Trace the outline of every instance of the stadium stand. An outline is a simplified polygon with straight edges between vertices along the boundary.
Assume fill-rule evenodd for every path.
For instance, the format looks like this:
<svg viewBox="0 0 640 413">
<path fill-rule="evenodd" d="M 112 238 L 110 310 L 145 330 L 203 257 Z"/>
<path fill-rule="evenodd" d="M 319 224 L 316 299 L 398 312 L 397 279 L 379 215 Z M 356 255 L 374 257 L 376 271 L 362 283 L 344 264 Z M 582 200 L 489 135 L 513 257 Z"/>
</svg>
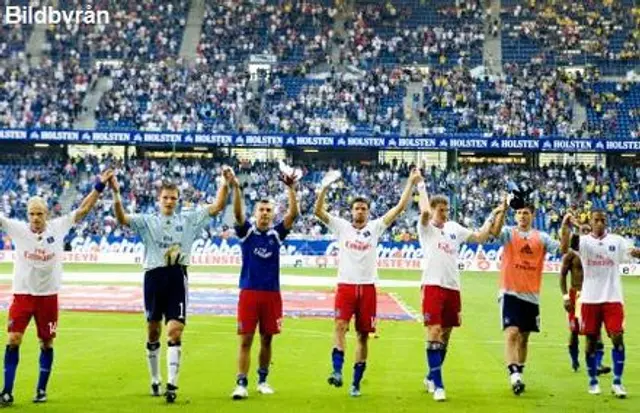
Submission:
<svg viewBox="0 0 640 413">
<path fill-rule="evenodd" d="M 527 63 L 534 61 L 553 66 L 566 66 L 595 65 L 606 75 L 622 75 L 640 64 L 640 49 L 638 39 L 640 32 L 640 9 L 634 0 L 624 0 L 597 2 L 571 2 L 503 0 L 501 17 L 503 22 L 502 39 L 502 53 L 504 62 Z"/>
</svg>

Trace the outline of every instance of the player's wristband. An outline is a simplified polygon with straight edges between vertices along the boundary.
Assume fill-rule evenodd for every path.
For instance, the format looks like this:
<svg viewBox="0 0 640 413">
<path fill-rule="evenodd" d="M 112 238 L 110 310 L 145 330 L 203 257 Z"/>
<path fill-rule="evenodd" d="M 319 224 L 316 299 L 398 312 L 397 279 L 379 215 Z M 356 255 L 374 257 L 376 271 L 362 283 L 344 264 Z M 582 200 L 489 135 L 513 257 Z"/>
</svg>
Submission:
<svg viewBox="0 0 640 413">
<path fill-rule="evenodd" d="M 563 300 L 565 301 L 569 301 L 570 299 L 570 295 L 568 294 L 564 294 L 563 296 Z"/>
<path fill-rule="evenodd" d="M 114 192 L 113 196 L 114 202 L 118 203 L 122 203 L 121 202 L 120 192 L 118 191 L 116 192 Z"/>
<path fill-rule="evenodd" d="M 99 181 L 95 184 L 94 188 L 97 192 L 102 193 L 104 190 L 106 186 L 106 184 L 100 181 Z"/>
<path fill-rule="evenodd" d="M 417 189 L 420 190 L 425 190 L 426 188 L 426 186 L 424 182 L 420 182 L 419 184 L 418 182 Z"/>
</svg>

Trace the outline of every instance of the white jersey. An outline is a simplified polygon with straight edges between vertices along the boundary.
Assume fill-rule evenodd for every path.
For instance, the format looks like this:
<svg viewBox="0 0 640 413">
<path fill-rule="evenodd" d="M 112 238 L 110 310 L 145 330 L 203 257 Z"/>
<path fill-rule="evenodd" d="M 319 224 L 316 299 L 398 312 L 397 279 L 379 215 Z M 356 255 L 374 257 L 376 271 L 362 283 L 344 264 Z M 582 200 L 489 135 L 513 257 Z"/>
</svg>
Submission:
<svg viewBox="0 0 640 413">
<path fill-rule="evenodd" d="M 619 235 L 606 234 L 601 238 L 597 238 L 591 235 L 580 236 L 579 253 L 583 268 L 584 275 L 581 296 L 582 303 L 590 303 L 623 302 L 623 297 L 619 265 L 630 260 L 630 252 L 633 248 L 632 244 Z"/>
<path fill-rule="evenodd" d="M 438 228 L 431 222 L 424 226 L 418 221 L 418 233 L 423 255 L 423 264 L 422 285 L 432 285 L 455 290 L 460 290 L 460 276 L 458 266 L 458 252 L 460 247 L 474 232 L 455 222 L 447 221 L 442 228 Z"/>
<path fill-rule="evenodd" d="M 339 248 L 338 283 L 355 284 L 372 284 L 376 282 L 378 278 L 377 271 L 377 245 L 381 234 L 385 231 L 387 227 L 381 218 L 368 222 L 366 226 L 361 229 L 354 228 L 351 223 L 341 218 L 330 216 L 327 226 L 337 237 Z"/>
<path fill-rule="evenodd" d="M 63 265 L 64 238 L 74 224 L 75 212 L 47 222 L 44 232 L 37 234 L 31 231 L 29 223 L 5 218 L 0 216 L 0 228 L 10 236 L 15 246 L 15 259 L 13 271 L 13 293 L 40 296 L 57 294 L 60 290 Z"/>
</svg>

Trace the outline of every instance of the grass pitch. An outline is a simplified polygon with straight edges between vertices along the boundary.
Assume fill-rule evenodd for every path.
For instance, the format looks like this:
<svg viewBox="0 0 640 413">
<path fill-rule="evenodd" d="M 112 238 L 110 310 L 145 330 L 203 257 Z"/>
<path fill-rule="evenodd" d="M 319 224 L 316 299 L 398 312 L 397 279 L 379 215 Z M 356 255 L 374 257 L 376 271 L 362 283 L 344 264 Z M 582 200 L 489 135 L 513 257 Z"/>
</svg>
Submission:
<svg viewBox="0 0 640 413">
<path fill-rule="evenodd" d="M 355 400 L 348 396 L 348 385 L 338 390 L 327 385 L 326 380 L 330 367 L 332 321 L 323 319 L 285 319 L 283 333 L 275 339 L 273 364 L 269 381 L 277 392 L 270 397 L 255 393 L 257 352 L 255 347 L 250 379 L 250 399 L 238 402 L 232 401 L 229 396 L 234 386 L 237 343 L 234 319 L 230 317 L 190 316 L 184 338 L 179 396 L 175 406 L 166 406 L 163 399 L 149 397 L 144 345 L 145 340 L 143 315 L 63 312 L 60 317 L 53 370 L 47 405 L 33 405 L 31 401 L 36 383 L 38 352 L 33 324 L 27 331 L 21 351 L 13 409 L 17 411 L 80 412 L 152 412 L 169 410 L 191 412 L 340 412 L 430 412 L 445 411 L 468 412 L 640 412 L 640 291 L 640 279 L 625 278 L 627 359 L 624 381 L 629 393 L 629 399 L 619 401 L 608 394 L 611 376 L 602 377 L 603 395 L 588 396 L 585 368 L 576 374 L 571 371 L 566 345 L 567 337 L 566 319 L 555 275 L 546 276 L 542 301 L 542 333 L 532 336 L 525 376 L 528 391 L 518 398 L 511 393 L 503 360 L 503 348 L 496 292 L 496 274 L 467 273 L 463 277 L 463 326 L 454 332 L 444 368 L 444 377 L 448 400 L 438 405 L 423 389 L 422 380 L 426 370 L 423 326 L 417 322 L 380 322 L 380 338 L 371 340 L 369 361 L 362 387 L 363 396 Z M 138 266 L 108 266 L 66 265 L 66 271 L 97 272 L 142 272 Z M 411 307 L 419 312 L 419 290 L 412 288 L 389 288 Z M 383 279 L 418 280 L 420 273 L 413 271 L 380 271 Z M 334 275 L 336 270 L 286 269 L 282 273 L 327 276 Z M 347 385 L 351 378 L 354 337 L 350 334 L 345 369 Z M 237 272 L 237 268 L 194 267 L 191 271 Z M 606 363 L 610 364 L 610 344 L 606 343 Z M 0 264 L 0 273 L 10 272 L 10 266 Z M 163 347 L 162 377 L 166 372 Z"/>
</svg>

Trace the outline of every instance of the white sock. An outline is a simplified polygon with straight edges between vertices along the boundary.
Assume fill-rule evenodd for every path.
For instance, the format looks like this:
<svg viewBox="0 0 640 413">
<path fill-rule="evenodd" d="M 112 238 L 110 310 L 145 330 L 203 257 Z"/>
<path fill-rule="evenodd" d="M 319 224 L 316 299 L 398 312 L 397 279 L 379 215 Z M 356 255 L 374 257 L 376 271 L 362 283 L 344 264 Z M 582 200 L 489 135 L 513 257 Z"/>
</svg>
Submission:
<svg viewBox="0 0 640 413">
<path fill-rule="evenodd" d="M 176 343 L 176 344 L 168 346 L 167 351 L 167 361 L 168 375 L 168 379 L 167 383 L 172 385 L 177 386 L 177 382 L 179 371 L 180 366 L 181 350 L 181 343 Z"/>
<path fill-rule="evenodd" d="M 160 383 L 161 381 L 160 370 L 159 366 L 160 358 L 160 342 L 155 342 L 153 343 L 147 343 L 147 359 L 152 383 Z"/>
</svg>

